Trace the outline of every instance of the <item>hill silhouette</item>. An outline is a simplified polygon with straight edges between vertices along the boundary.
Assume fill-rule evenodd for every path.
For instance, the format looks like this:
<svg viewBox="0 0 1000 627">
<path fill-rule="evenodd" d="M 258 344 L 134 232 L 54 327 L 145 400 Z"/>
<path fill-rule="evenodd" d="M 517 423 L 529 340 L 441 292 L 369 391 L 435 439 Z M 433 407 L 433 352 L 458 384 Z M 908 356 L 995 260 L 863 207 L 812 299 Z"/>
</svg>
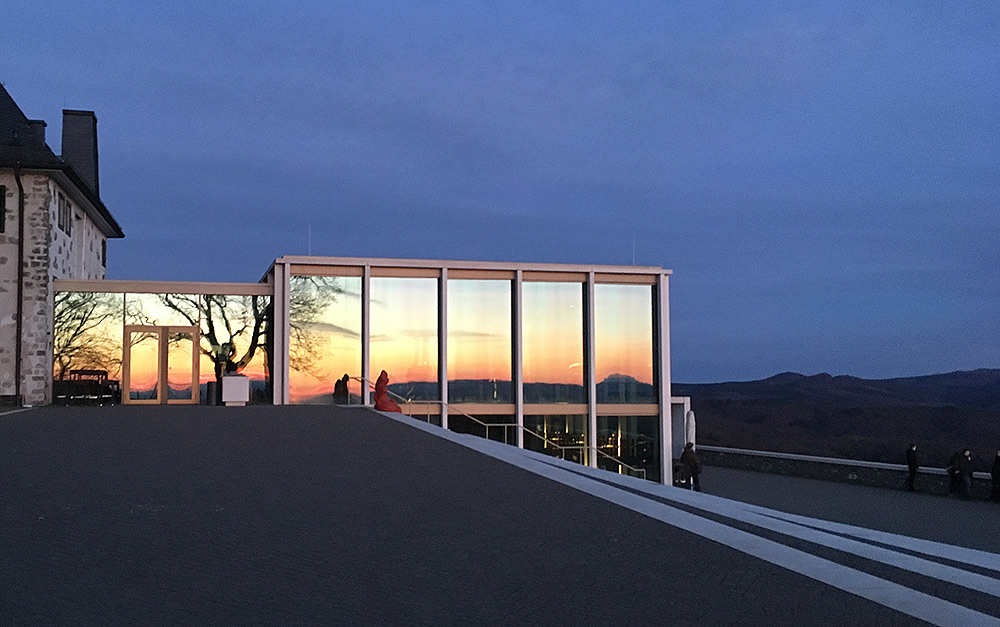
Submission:
<svg viewBox="0 0 1000 627">
<path fill-rule="evenodd" d="M 809 376 L 789 372 L 756 381 L 709 384 L 672 384 L 674 396 L 691 396 L 698 423 L 698 440 L 705 444 L 898 463 L 902 463 L 904 449 L 910 441 L 917 443 L 925 466 L 944 466 L 954 450 L 967 446 L 972 448 L 978 459 L 977 469 L 986 470 L 1000 446 L 1000 369 L 981 369 L 915 377 L 875 380 L 825 374 Z"/>
</svg>

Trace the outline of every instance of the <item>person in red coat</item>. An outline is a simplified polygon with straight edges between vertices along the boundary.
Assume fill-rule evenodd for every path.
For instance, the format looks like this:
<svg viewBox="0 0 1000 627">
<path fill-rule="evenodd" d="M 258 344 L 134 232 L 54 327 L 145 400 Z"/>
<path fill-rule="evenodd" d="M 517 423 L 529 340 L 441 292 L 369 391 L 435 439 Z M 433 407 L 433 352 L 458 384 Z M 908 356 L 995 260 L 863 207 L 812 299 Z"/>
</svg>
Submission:
<svg viewBox="0 0 1000 627">
<path fill-rule="evenodd" d="M 387 372 L 383 369 L 375 384 L 375 393 L 374 397 L 375 409 L 381 411 L 401 413 L 401 408 L 393 399 L 389 398 L 387 387 L 389 379 Z"/>
</svg>

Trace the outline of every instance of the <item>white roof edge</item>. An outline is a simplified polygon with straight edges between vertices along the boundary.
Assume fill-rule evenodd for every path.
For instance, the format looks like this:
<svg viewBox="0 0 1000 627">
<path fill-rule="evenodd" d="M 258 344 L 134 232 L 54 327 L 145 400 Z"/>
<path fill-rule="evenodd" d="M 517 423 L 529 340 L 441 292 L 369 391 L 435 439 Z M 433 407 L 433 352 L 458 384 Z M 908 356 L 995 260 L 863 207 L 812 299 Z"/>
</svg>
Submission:
<svg viewBox="0 0 1000 627">
<path fill-rule="evenodd" d="M 406 259 L 384 258 L 338 257 L 295 255 L 286 255 L 276 259 L 274 263 L 312 265 L 380 266 L 387 267 L 431 268 L 482 270 L 507 270 L 569 272 L 585 272 L 592 271 L 606 273 L 635 274 L 672 274 L 671 270 L 653 266 L 625 266 L 609 265 L 515 262 L 503 262 L 459 260 Z"/>
</svg>

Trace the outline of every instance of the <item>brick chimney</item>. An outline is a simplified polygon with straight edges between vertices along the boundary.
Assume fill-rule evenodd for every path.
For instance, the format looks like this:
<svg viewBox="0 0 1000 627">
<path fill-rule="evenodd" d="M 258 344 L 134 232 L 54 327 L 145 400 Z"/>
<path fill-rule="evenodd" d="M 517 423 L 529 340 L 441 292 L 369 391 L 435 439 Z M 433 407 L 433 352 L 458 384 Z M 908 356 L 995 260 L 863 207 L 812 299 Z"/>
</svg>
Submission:
<svg viewBox="0 0 1000 627">
<path fill-rule="evenodd" d="M 45 133 L 46 123 L 42 120 L 28 120 L 28 129 L 29 135 L 24 144 L 33 148 L 45 148 Z"/>
<path fill-rule="evenodd" d="M 63 110 L 62 141 L 62 160 L 70 165 L 73 169 L 90 187 L 99 197 L 98 155 L 97 132 L 97 118 L 93 111 L 69 110 Z"/>
</svg>

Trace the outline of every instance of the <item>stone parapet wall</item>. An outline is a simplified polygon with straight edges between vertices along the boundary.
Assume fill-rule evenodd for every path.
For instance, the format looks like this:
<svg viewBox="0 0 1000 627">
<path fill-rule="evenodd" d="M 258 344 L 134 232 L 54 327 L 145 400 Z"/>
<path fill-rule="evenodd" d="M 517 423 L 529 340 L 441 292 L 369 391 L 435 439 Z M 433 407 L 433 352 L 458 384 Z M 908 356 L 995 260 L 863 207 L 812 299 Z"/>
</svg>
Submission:
<svg viewBox="0 0 1000 627">
<path fill-rule="evenodd" d="M 839 459 L 699 445 L 697 449 L 699 457 L 705 465 L 741 469 L 885 488 L 905 490 L 908 471 L 905 465 Z M 916 479 L 916 488 L 923 492 L 945 495 L 949 494 L 949 478 L 945 469 L 937 468 L 921 468 Z M 990 474 L 977 472 L 973 477 L 972 496 L 977 499 L 989 498 L 992 484 Z"/>
</svg>

